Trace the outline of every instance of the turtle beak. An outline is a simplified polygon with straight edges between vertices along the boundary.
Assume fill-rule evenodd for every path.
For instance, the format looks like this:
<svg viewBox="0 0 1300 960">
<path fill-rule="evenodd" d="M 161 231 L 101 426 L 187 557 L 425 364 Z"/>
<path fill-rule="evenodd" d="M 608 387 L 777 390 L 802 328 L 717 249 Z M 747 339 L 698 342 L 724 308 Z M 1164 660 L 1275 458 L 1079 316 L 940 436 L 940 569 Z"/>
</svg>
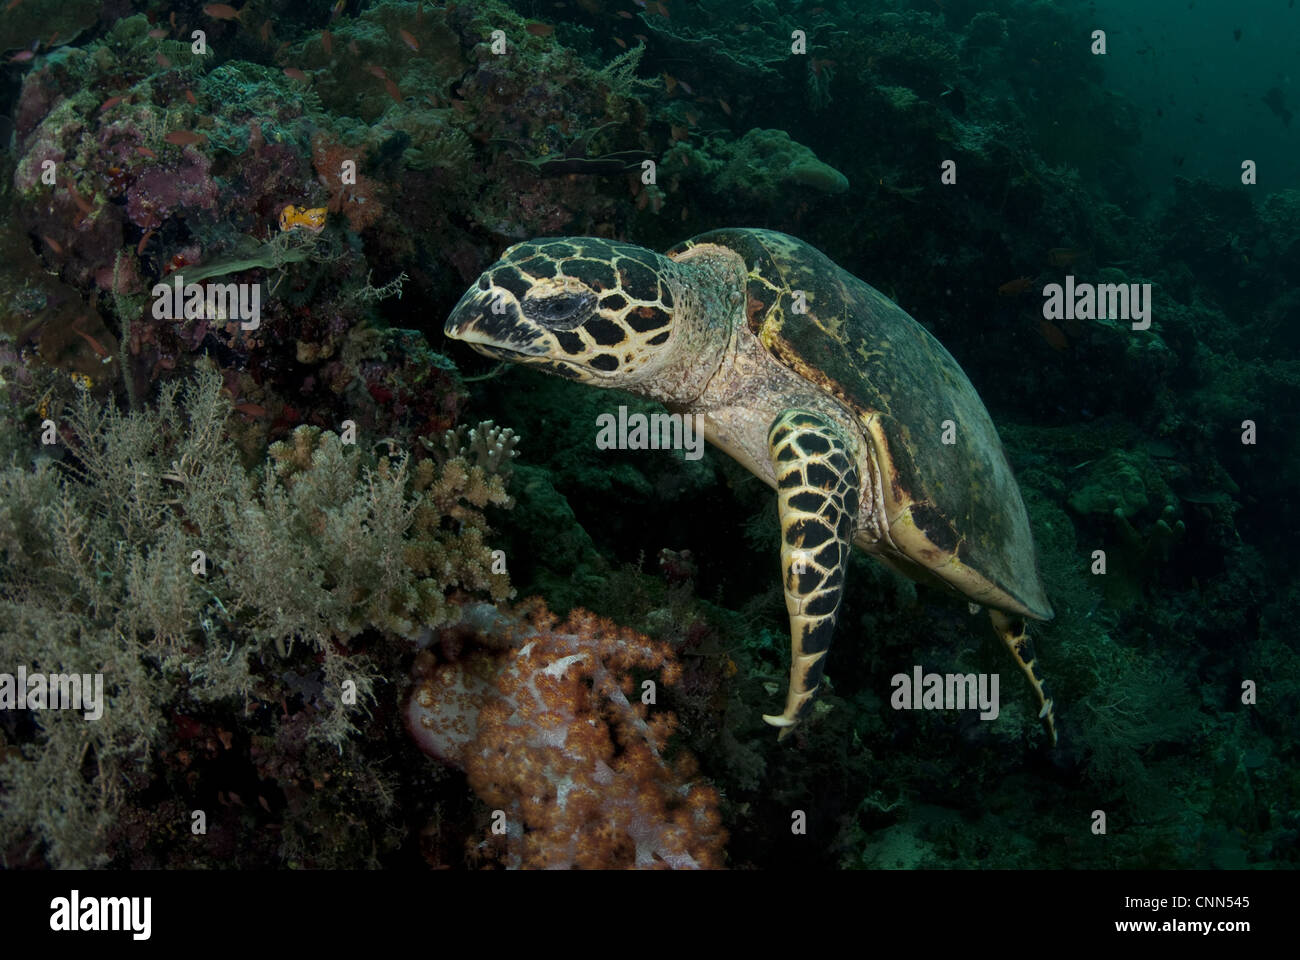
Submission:
<svg viewBox="0 0 1300 960">
<path fill-rule="evenodd" d="M 478 352 L 488 356 L 505 359 L 518 359 L 522 356 L 542 356 L 548 352 L 537 329 L 525 321 L 514 298 L 509 293 L 494 287 L 484 290 L 476 286 L 465 293 L 445 322 L 444 331 L 447 337 L 465 342 Z"/>
</svg>

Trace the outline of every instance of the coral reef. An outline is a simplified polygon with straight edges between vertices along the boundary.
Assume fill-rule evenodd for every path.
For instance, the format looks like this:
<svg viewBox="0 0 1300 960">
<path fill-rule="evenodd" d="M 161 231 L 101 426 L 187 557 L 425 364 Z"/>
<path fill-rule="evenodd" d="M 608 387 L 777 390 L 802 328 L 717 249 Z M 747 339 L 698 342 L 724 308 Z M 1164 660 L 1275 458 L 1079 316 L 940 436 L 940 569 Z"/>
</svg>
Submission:
<svg viewBox="0 0 1300 960">
<path fill-rule="evenodd" d="M 102 722 L 87 725 L 59 711 L 40 714 L 1 770 L 0 821 L 6 846 L 20 837 L 43 842 L 50 862 L 63 867 L 132 861 L 148 839 L 109 836 L 121 810 L 168 773 L 161 760 L 177 748 L 173 726 L 179 713 L 222 714 L 229 730 L 249 703 L 301 698 L 301 712 L 282 720 L 295 725 L 299 753 L 314 741 L 339 752 L 356 749 L 354 739 L 376 698 L 377 656 L 361 650 L 376 636 L 400 639 L 457 617 L 447 593 L 466 590 L 504 601 L 512 594 L 506 574 L 494 571 L 484 509 L 511 505 L 502 479 L 515 443 L 510 432 L 488 427 L 472 438 L 446 444 L 439 462 L 394 451 L 376 458 L 315 427 L 299 427 L 286 442 L 272 445 L 263 470 L 246 471 L 223 428 L 232 412 L 218 373 L 208 366 L 183 387 L 167 383 L 149 411 L 125 414 L 82 393 L 61 428 L 60 462 L 44 456 L 27 468 L 16 457 L 0 475 L 0 626 L 13 659 L 54 672 L 103 673 L 108 701 Z M 82 767 L 88 750 L 95 761 L 88 774 Z M 143 834 L 172 828 L 159 822 Z"/>
<path fill-rule="evenodd" d="M 510 868 L 720 868 L 726 836 L 721 828 L 716 791 L 698 779 L 693 758 L 680 752 L 670 764 L 663 755 L 676 720 L 658 707 L 654 681 L 635 683 L 633 677 L 658 673 L 666 688 L 680 681 L 680 669 L 666 646 L 582 611 L 573 611 L 562 624 L 541 605 L 520 613 L 480 604 L 463 608 L 459 628 L 473 637 L 443 640 L 442 649 L 455 648 L 450 660 L 424 665 L 407 710 L 412 735 L 432 756 L 466 771 L 471 788 L 490 807 L 505 814 L 501 842 L 477 841 L 475 852 L 491 850 Z"/>
<path fill-rule="evenodd" d="M 47 5 L 34 3 L 14 4 L 5 10 L 5 15 L 0 22 L 0 51 L 32 50 L 33 41 L 39 38 L 40 46 L 51 50 L 74 43 L 82 32 L 96 25 L 102 14 L 102 4 L 93 0 L 67 0 L 67 2 Z"/>
<path fill-rule="evenodd" d="M 787 192 L 804 188 L 828 194 L 843 193 L 849 189 L 849 181 L 843 174 L 819 160 L 810 149 L 794 141 L 782 130 L 752 129 L 734 143 L 710 139 L 699 146 L 682 143 L 673 147 L 664 157 L 664 172 L 693 185 L 702 179 L 710 192 L 738 197 L 748 204 L 768 206 L 778 203 Z"/>
<path fill-rule="evenodd" d="M 9 866 L 233 867 L 721 864 L 724 817 L 728 865 L 743 867 L 1259 867 L 1297 863 L 1296 754 L 1300 392 L 1300 191 L 1277 188 L 1278 168 L 1251 187 L 1175 156 L 1149 181 L 1165 135 L 1103 75 L 1079 10 L 1038 0 L 906 3 L 564 3 L 248 3 L 224 20 L 195 5 L 24 1 L 0 13 L 10 83 L 0 123 L 0 531 L 0 634 L 12 662 L 105 674 L 109 705 L 94 725 L 55 711 L 0 713 L 0 855 Z M 788 657 L 770 490 L 729 460 L 594 449 L 593 418 L 617 406 L 657 413 L 643 400 L 489 367 L 436 332 L 465 286 L 513 240 L 563 234 L 610 236 L 662 250 L 699 231 L 756 224 L 798 235 L 906 307 L 960 360 L 993 414 L 1025 496 L 1056 620 L 1030 627 L 1058 708 L 1062 747 L 1046 761 L 1037 753 L 1033 706 L 1006 682 L 997 723 L 890 711 L 885 678 L 916 663 L 990 673 L 1006 666 L 983 620 L 855 556 L 823 697 L 791 749 L 777 748 L 760 718 L 785 683 Z M 528 749 L 471 757 L 469 740 L 440 747 L 461 774 L 427 761 L 409 741 L 404 707 L 411 664 L 463 693 L 432 705 L 484 742 L 516 738 Z M 1080 282 L 1153 285 L 1150 329 L 1107 318 L 1044 323 L 1034 292 L 1068 274 Z M 261 324 L 247 331 L 227 315 L 155 318 L 151 291 L 177 279 L 259 287 Z M 1113 836 L 1080 840 L 1080 799 L 1112 814 Z M 508 603 L 514 590 L 543 597 L 568 623 Z M 179 843 L 196 808 L 210 815 L 206 843 Z M 666 680 L 646 710 L 622 678 Z M 280 219 L 287 207 L 325 212 L 306 229 Z M 1190 128 L 1205 144 L 1223 143 L 1212 117 Z M 808 812 L 810 834 L 790 837 L 789 810 Z M 957 183 L 938 182 L 944 159 L 957 163 Z M 1244 678 L 1267 695 L 1240 703 Z M 47 418 L 59 439 L 36 445 Z"/>
</svg>

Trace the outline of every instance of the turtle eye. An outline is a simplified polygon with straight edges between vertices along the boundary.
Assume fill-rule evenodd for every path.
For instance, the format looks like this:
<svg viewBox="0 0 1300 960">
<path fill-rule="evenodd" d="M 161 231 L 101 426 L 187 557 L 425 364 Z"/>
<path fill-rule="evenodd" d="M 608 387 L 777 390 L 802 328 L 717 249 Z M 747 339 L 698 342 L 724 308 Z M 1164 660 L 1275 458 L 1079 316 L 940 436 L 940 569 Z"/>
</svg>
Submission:
<svg viewBox="0 0 1300 960">
<path fill-rule="evenodd" d="M 581 325 L 594 311 L 596 304 L 596 298 L 592 293 L 585 292 L 565 292 L 537 299 L 526 299 L 522 305 L 522 310 L 525 317 L 545 327 L 555 330 L 571 330 Z"/>
</svg>

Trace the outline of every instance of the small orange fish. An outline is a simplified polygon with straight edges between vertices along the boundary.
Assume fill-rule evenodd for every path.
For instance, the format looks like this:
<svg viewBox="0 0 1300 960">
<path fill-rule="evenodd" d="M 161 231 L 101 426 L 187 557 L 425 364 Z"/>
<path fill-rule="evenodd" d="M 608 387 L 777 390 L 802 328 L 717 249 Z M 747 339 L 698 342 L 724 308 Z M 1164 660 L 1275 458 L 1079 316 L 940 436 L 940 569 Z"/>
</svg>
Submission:
<svg viewBox="0 0 1300 960">
<path fill-rule="evenodd" d="M 322 31 L 320 38 L 323 50 L 327 56 L 332 54 L 332 33 L 327 29 Z"/>
<path fill-rule="evenodd" d="M 215 19 L 224 20 L 238 20 L 242 11 L 238 10 L 227 4 L 215 3 L 206 5 L 202 9 L 205 14 Z"/>
<path fill-rule="evenodd" d="M 146 147 L 142 146 L 137 146 L 136 149 L 139 154 L 151 159 L 157 159 L 157 155 L 153 151 Z"/>
<path fill-rule="evenodd" d="M 172 65 L 171 61 L 166 56 L 159 52 L 155 54 L 155 61 L 164 69 L 170 69 Z"/>
<path fill-rule="evenodd" d="M 627 19 L 634 19 L 634 14 L 628 11 L 624 10 L 618 11 L 618 16 Z"/>
<path fill-rule="evenodd" d="M 389 79 L 383 68 L 376 65 L 367 65 L 363 68 L 377 78 L 383 80 Z"/>
<path fill-rule="evenodd" d="M 1044 318 L 1040 323 L 1040 332 L 1046 342 L 1056 350 L 1060 351 L 1065 350 L 1068 346 L 1068 340 L 1062 330 L 1054 324 Z"/>
<path fill-rule="evenodd" d="M 82 197 L 77 190 L 69 184 L 67 189 L 70 196 L 78 207 L 82 212 L 84 216 L 88 216 L 93 210 L 91 204 Z"/>
<path fill-rule="evenodd" d="M 165 141 L 174 145 L 180 146 L 200 144 L 206 144 L 208 139 L 205 135 L 196 133 L 189 131 L 175 131 L 164 136 Z"/>
<path fill-rule="evenodd" d="M 119 95 L 106 99 L 97 110 L 100 112 L 110 109 L 123 101 L 123 96 Z"/>
<path fill-rule="evenodd" d="M 62 255 L 63 251 L 61 245 L 47 235 L 42 235 L 43 238 L 56 255 Z"/>
<path fill-rule="evenodd" d="M 103 359 L 108 359 L 111 355 L 103 346 L 100 342 L 90 335 L 79 329 L 73 325 L 72 331 L 82 337 L 90 346 L 97 356 Z"/>
<path fill-rule="evenodd" d="M 272 23 L 269 19 L 264 21 L 259 30 L 259 34 L 261 41 L 265 44 L 270 42 L 272 27 Z"/>
<path fill-rule="evenodd" d="M 612 38 L 614 42 L 622 48 L 627 50 L 627 43 L 622 39 L 616 36 Z"/>
<path fill-rule="evenodd" d="M 678 85 L 678 80 L 665 72 L 663 75 L 662 73 L 668 95 L 672 96 Z"/>
<path fill-rule="evenodd" d="M 59 31 L 56 30 L 51 36 L 49 40 L 45 44 L 47 48 L 52 48 L 55 42 L 59 36 Z"/>
<path fill-rule="evenodd" d="M 451 106 L 458 112 L 463 114 L 466 109 L 466 103 L 464 100 L 456 99 L 451 99 Z"/>
<path fill-rule="evenodd" d="M 298 208 L 290 203 L 279 214 L 279 224 L 282 232 L 297 228 L 302 228 L 314 233 L 320 233 L 326 224 L 328 209 L 324 207 L 318 208 Z"/>
<path fill-rule="evenodd" d="M 31 61 L 35 55 L 34 51 L 30 50 L 22 50 L 10 57 L 10 62 L 24 62 Z"/>
<path fill-rule="evenodd" d="M 687 95 L 694 95 L 693 90 L 689 84 L 685 81 L 679 79 L 677 82 L 680 87 L 684 90 Z"/>
<path fill-rule="evenodd" d="M 267 412 L 265 408 L 259 405 L 251 403 L 244 403 L 233 406 L 233 409 L 237 412 L 253 418 L 260 418 L 265 417 Z"/>
<path fill-rule="evenodd" d="M 392 79 L 385 79 L 384 82 L 385 89 L 388 94 L 395 102 L 400 103 L 404 102 L 402 94 L 397 84 Z"/>
<path fill-rule="evenodd" d="M 167 35 L 167 31 L 161 28 L 156 28 L 149 31 L 147 35 L 153 39 L 161 39 Z"/>
<path fill-rule="evenodd" d="M 411 33 L 404 29 L 399 29 L 399 34 L 405 45 L 413 51 L 418 52 L 420 48 L 419 42 Z"/>
<path fill-rule="evenodd" d="M 154 230 L 150 228 L 142 237 L 137 246 L 137 255 L 143 255 L 145 249 L 149 241 L 154 234 Z"/>
<path fill-rule="evenodd" d="M 719 98 L 718 102 L 720 106 L 726 115 L 731 116 L 733 111 L 726 101 Z"/>
<path fill-rule="evenodd" d="M 192 91 L 188 89 L 184 90 L 187 101 L 192 105 L 197 105 L 197 100 Z"/>
<path fill-rule="evenodd" d="M 283 72 L 288 78 L 302 82 L 308 82 L 308 77 L 303 71 L 297 68 L 284 68 Z"/>
<path fill-rule="evenodd" d="M 1013 280 L 1007 282 L 999 286 L 997 291 L 1000 296 L 1018 296 L 1028 291 L 1033 283 L 1032 279 L 1026 276 L 1022 276 Z"/>
<path fill-rule="evenodd" d="M 554 26 L 538 22 L 531 22 L 526 25 L 526 31 L 535 36 L 542 37 L 551 36 L 555 30 Z"/>
<path fill-rule="evenodd" d="M 684 115 L 688 122 L 692 126 L 697 126 L 699 121 L 699 115 L 691 111 L 684 111 Z"/>
</svg>

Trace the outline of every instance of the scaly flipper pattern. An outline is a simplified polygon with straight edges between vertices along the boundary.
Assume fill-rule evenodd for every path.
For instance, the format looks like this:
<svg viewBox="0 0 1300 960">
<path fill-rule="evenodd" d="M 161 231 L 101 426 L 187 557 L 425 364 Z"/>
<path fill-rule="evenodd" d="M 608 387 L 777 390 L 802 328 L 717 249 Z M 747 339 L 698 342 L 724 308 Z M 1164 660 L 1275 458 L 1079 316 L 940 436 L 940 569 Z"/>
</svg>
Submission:
<svg viewBox="0 0 1300 960">
<path fill-rule="evenodd" d="M 994 629 L 1027 677 L 1038 699 L 1040 710 L 1039 717 L 1047 729 L 1053 748 L 1057 743 L 1053 702 L 1036 673 L 1036 656 L 1026 633 L 1024 618 L 1010 616 L 991 607 L 989 611 Z"/>
<path fill-rule="evenodd" d="M 843 436 L 824 418 L 805 411 L 790 410 L 778 417 L 769 430 L 768 443 L 777 483 L 780 522 L 782 529 L 781 567 L 791 635 L 791 670 L 785 710 L 780 716 L 764 715 L 764 721 L 781 728 L 779 739 L 785 739 L 810 707 L 822 678 L 843 592 L 844 577 L 854 537 L 859 505 L 859 474 Z"/>
</svg>

